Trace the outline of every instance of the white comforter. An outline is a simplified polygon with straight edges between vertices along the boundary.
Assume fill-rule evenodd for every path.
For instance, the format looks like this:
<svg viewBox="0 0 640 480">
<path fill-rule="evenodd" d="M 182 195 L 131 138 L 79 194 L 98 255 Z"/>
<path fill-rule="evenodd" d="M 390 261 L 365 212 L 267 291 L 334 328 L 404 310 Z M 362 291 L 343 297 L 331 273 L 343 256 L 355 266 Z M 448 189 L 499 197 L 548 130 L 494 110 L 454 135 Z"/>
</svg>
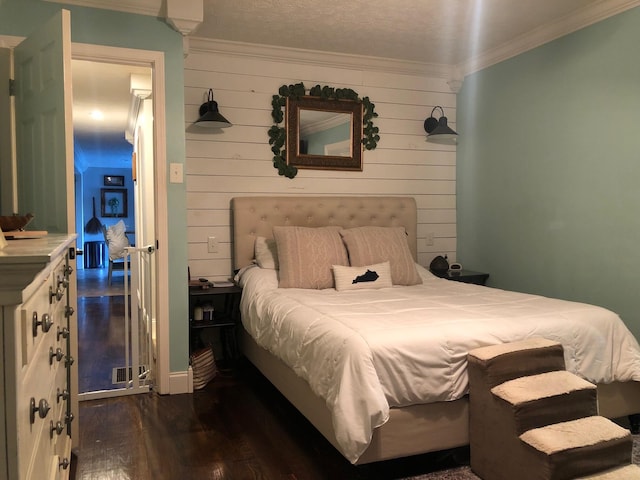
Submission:
<svg viewBox="0 0 640 480">
<path fill-rule="evenodd" d="M 543 337 L 563 343 L 567 369 L 595 383 L 640 380 L 640 349 L 636 340 L 616 314 L 600 307 L 450 281 L 435 277 L 418 265 L 424 284 L 408 287 L 340 292 L 333 290 L 278 289 L 276 271 L 252 267 L 239 276 L 244 289 L 241 306 L 244 327 L 260 345 L 280 358 L 309 383 L 313 391 L 325 400 L 332 414 L 337 440 L 346 458 L 355 463 L 369 443 L 373 430 L 387 421 L 390 407 L 459 399 L 467 392 L 466 352 L 477 347 L 535 337 Z"/>
</svg>

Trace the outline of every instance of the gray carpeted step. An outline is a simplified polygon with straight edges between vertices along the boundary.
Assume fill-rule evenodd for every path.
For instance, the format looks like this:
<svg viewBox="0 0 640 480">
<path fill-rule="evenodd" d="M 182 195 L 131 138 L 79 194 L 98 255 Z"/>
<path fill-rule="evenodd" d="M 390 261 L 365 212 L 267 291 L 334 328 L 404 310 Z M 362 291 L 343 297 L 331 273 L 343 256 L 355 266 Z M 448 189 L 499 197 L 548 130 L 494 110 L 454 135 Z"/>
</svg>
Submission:
<svg viewBox="0 0 640 480">
<path fill-rule="evenodd" d="M 539 476 L 550 480 L 559 479 L 569 479 L 600 472 L 631 463 L 632 438 L 629 431 L 601 416 L 593 416 L 550 425 L 530 430 L 522 434 L 520 438 L 526 446 L 526 456 L 522 468 L 539 472 Z"/>
<path fill-rule="evenodd" d="M 492 394 L 505 403 L 507 408 L 502 414 L 512 416 L 515 422 L 515 428 L 518 436 L 528 430 L 556 423 L 597 415 L 597 389 L 595 385 L 565 370 L 560 370 L 513 379 L 496 386 L 491 389 Z"/>
<path fill-rule="evenodd" d="M 623 467 L 619 467 L 595 474 L 584 477 L 580 477 L 576 480 L 636 480 L 640 479 L 640 466 L 636 465 L 628 465 Z"/>
<path fill-rule="evenodd" d="M 523 376 L 533 375 L 547 372 L 565 369 L 563 346 L 557 342 L 542 338 L 531 338 L 526 340 L 482 347 L 470 351 L 468 355 L 469 363 L 477 364 L 484 378 L 484 384 L 491 388 L 506 381 Z"/>
</svg>

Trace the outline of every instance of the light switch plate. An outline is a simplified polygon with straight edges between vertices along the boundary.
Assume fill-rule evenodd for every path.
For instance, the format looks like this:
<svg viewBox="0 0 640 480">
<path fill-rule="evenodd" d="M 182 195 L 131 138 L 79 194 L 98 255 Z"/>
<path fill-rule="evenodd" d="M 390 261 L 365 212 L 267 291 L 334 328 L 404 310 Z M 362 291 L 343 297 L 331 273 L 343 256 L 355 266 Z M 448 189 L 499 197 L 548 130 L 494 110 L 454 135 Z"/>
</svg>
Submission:
<svg viewBox="0 0 640 480">
<path fill-rule="evenodd" d="M 170 183 L 183 183 L 183 164 L 179 163 L 170 163 Z"/>
<path fill-rule="evenodd" d="M 207 243 L 208 245 L 208 253 L 218 253 L 218 241 L 216 237 L 214 236 L 210 236 Z"/>
</svg>

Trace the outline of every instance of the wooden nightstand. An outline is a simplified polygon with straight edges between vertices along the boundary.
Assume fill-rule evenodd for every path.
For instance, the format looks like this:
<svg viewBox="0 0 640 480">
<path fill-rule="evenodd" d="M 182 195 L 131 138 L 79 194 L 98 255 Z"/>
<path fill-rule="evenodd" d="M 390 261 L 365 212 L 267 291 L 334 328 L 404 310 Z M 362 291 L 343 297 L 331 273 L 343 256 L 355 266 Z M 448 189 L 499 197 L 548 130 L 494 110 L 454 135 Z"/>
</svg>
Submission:
<svg viewBox="0 0 640 480">
<path fill-rule="evenodd" d="M 490 276 L 488 273 L 478 272 L 467 270 L 461 270 L 453 272 L 450 271 L 443 274 L 435 274 L 438 276 L 450 280 L 466 283 L 470 283 L 480 285 L 485 285 L 486 281 Z"/>
</svg>

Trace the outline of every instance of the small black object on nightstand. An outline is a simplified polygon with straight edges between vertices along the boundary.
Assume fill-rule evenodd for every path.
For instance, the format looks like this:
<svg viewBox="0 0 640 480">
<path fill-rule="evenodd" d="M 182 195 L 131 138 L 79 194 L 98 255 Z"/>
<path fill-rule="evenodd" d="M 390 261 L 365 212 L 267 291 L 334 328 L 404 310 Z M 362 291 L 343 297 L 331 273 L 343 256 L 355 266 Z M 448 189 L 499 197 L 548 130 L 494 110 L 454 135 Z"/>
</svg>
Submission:
<svg viewBox="0 0 640 480">
<path fill-rule="evenodd" d="M 463 270 L 451 271 L 451 270 L 438 275 L 436 275 L 449 280 L 480 285 L 485 285 L 486 282 L 490 275 L 487 273 L 473 271 L 467 270 Z"/>
</svg>

